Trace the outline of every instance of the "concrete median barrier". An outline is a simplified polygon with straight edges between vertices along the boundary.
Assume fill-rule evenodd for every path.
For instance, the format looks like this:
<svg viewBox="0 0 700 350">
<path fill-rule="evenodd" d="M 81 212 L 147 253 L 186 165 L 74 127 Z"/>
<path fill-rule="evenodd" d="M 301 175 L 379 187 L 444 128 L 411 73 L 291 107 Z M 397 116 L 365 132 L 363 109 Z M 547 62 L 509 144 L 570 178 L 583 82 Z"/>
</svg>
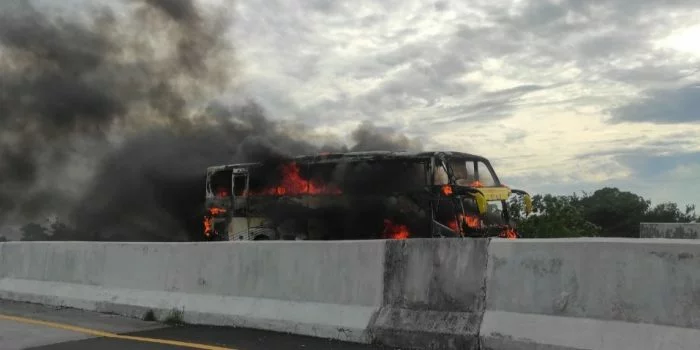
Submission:
<svg viewBox="0 0 700 350">
<path fill-rule="evenodd" d="M 59 242 L 0 242 L 0 298 L 143 317 L 151 309 L 160 320 L 177 310 L 186 323 L 248 327 L 367 343 L 378 343 L 408 349 L 697 349 L 700 342 L 700 240 L 658 239 L 552 239 L 546 240 L 420 239 L 399 241 L 288 242 L 141 243 Z"/>
<path fill-rule="evenodd" d="M 14 242 L 0 244 L 0 298 L 115 313 L 142 318 L 150 309 L 162 319 L 178 309 L 184 322 L 196 324 L 239 326 L 369 343 L 367 330 L 382 302 L 384 241 L 360 242 L 287 242 L 191 243 L 169 244 L 164 243 Z"/>
<path fill-rule="evenodd" d="M 431 349 L 478 349 L 478 331 L 484 308 L 484 292 L 488 239 L 416 239 L 412 240 L 386 242 L 386 250 L 383 305 L 371 329 L 373 339 L 382 344 L 404 348 Z"/>
<path fill-rule="evenodd" d="M 367 343 L 378 343 L 406 348 L 444 348 L 477 349 L 479 324 L 483 310 L 487 240 L 420 239 L 399 241 L 289 242 L 158 243 L 20 242 L 0 244 L 0 298 L 142 317 L 150 310 L 161 320 L 174 310 L 179 310 L 185 323 L 240 326 Z"/>
<path fill-rule="evenodd" d="M 486 308 L 480 331 L 481 349 L 697 349 L 700 343 L 700 242 L 693 240 L 592 239 L 492 240 L 489 247 Z"/>
</svg>

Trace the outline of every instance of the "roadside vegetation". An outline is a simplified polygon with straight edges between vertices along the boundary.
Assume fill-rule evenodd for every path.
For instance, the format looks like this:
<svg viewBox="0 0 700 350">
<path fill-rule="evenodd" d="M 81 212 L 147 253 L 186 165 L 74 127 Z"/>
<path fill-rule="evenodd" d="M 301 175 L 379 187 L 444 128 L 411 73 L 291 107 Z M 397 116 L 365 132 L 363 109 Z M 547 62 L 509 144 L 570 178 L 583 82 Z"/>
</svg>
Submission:
<svg viewBox="0 0 700 350">
<path fill-rule="evenodd" d="M 172 309 L 170 312 L 163 321 L 165 324 L 173 326 L 182 325 L 184 324 L 184 311 L 176 309 Z"/>
<path fill-rule="evenodd" d="M 520 204 L 515 199 L 511 201 L 509 206 L 517 221 L 519 231 L 524 238 L 584 237 L 586 236 L 639 238 L 640 222 L 656 222 L 681 223 L 698 222 L 698 217 L 695 211 L 695 205 L 690 205 L 682 209 L 675 203 L 671 202 L 660 203 L 652 206 L 651 202 L 636 194 L 611 187 L 606 187 L 591 193 L 564 195 L 539 194 L 533 196 L 533 214 L 526 218 Z"/>
</svg>

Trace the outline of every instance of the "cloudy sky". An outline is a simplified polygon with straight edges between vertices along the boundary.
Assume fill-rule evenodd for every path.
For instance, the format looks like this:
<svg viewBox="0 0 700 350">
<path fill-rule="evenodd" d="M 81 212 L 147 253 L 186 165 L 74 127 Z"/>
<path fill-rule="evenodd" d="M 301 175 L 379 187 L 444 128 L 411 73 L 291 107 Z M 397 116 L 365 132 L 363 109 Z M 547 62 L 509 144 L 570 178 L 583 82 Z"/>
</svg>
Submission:
<svg viewBox="0 0 700 350">
<path fill-rule="evenodd" d="M 240 93 L 254 99 L 266 109 L 270 118 L 305 123 L 322 133 L 345 135 L 366 119 L 419 139 L 427 149 L 453 150 L 481 154 L 491 159 L 504 182 L 536 193 L 568 194 L 613 185 L 639 194 L 655 202 L 700 203 L 700 3 L 696 0 L 484 0 L 461 1 L 397 0 L 339 2 L 327 0 L 237 0 L 230 8 L 238 17 L 232 36 L 238 51 L 232 63 L 240 66 Z M 234 3 L 226 0 L 198 0 L 203 3 Z"/>
<path fill-rule="evenodd" d="M 299 121 L 342 134 L 366 119 L 419 139 L 428 149 L 447 149 L 481 154 L 491 159 L 505 182 L 534 192 L 569 193 L 611 185 L 643 195 L 656 203 L 669 200 L 683 204 L 700 202 L 700 4 L 695 0 L 484 0 L 466 1 L 393 0 L 344 2 L 323 0 L 242 0 L 235 6 L 238 13 L 235 35 L 243 77 L 243 90 L 266 108 L 272 118 Z"/>
</svg>

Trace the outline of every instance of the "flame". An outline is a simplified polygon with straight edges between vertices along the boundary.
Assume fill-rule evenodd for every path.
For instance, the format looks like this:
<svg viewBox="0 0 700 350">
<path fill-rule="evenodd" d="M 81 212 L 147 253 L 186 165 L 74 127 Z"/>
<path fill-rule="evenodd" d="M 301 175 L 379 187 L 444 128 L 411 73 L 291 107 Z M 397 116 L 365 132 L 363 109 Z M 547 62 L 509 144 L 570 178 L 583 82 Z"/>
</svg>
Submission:
<svg viewBox="0 0 700 350">
<path fill-rule="evenodd" d="M 216 196 L 219 197 L 226 197 L 230 196 L 230 192 L 227 188 L 223 187 L 221 187 L 216 190 Z"/>
<path fill-rule="evenodd" d="M 510 239 L 515 239 L 517 238 L 517 234 L 513 228 L 509 227 L 507 227 L 504 231 L 500 236 L 500 237 Z"/>
<path fill-rule="evenodd" d="M 219 208 L 213 207 L 209 209 L 209 213 L 213 216 L 217 216 L 223 214 L 227 212 L 226 209 L 222 208 Z"/>
<path fill-rule="evenodd" d="M 452 195 L 453 191 L 452 186 L 448 185 L 443 185 L 442 188 L 442 193 L 447 196 Z"/>
<path fill-rule="evenodd" d="M 456 220 L 452 220 L 448 222 L 446 226 L 447 226 L 454 231 L 457 232 L 459 231 L 458 221 Z"/>
<path fill-rule="evenodd" d="M 462 218 L 461 214 L 460 216 L 460 220 L 464 220 L 467 225 L 468 226 L 472 228 L 479 228 L 481 225 L 481 220 L 478 216 L 470 215 L 466 215 Z"/>
<path fill-rule="evenodd" d="M 212 207 L 208 209 L 208 214 L 204 216 L 203 224 L 204 226 L 204 232 L 205 236 L 209 237 L 214 232 L 213 223 L 212 223 L 215 216 L 218 216 L 227 212 L 227 210 L 223 208 Z"/>
<path fill-rule="evenodd" d="M 480 217 L 475 215 L 466 215 L 458 214 L 458 220 L 453 220 L 449 221 L 446 225 L 455 232 L 459 232 L 459 227 L 458 222 L 464 222 L 469 228 L 477 229 L 481 227 L 482 221 Z M 502 238 L 513 239 L 517 239 L 517 232 L 513 228 L 509 226 L 505 226 L 503 231 L 498 236 Z"/>
<path fill-rule="evenodd" d="M 457 214 L 458 220 L 452 220 L 447 223 L 447 226 L 455 232 L 459 232 L 459 222 L 464 222 L 468 227 L 472 228 L 477 229 L 481 227 L 481 218 L 473 215 L 469 215 Z"/>
<path fill-rule="evenodd" d="M 409 228 L 405 225 L 398 225 L 387 219 L 384 219 L 384 229 L 383 233 L 385 238 L 392 239 L 407 239 L 410 235 Z"/>
<path fill-rule="evenodd" d="M 477 180 L 472 182 L 468 185 L 471 187 L 484 187 L 482 183 L 479 181 Z"/>
<path fill-rule="evenodd" d="M 282 166 L 282 179 L 278 185 L 273 187 L 267 188 L 256 194 L 284 196 L 283 195 L 315 194 L 342 194 L 341 190 L 331 185 L 326 185 L 316 181 L 310 181 L 301 177 L 299 167 L 296 163 L 293 162 Z"/>
<path fill-rule="evenodd" d="M 205 215 L 203 223 L 204 225 L 204 232 L 205 236 L 209 237 L 211 234 L 213 230 L 213 227 L 212 222 L 213 218 Z"/>
</svg>

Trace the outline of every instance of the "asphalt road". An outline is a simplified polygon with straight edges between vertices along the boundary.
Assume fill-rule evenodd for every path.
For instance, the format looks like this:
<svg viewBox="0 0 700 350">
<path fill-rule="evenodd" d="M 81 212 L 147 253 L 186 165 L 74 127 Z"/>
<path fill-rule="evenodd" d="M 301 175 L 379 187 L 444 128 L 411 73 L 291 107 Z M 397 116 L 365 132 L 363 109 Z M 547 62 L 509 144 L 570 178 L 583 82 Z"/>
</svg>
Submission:
<svg viewBox="0 0 700 350">
<path fill-rule="evenodd" d="M 340 342 L 316 338 L 240 328 L 193 326 L 169 326 L 154 322 L 149 322 L 112 315 L 108 315 L 71 309 L 49 307 L 31 304 L 0 301 L 0 349 L 7 350 L 29 349 L 36 350 L 119 350 L 123 349 L 144 350 L 200 349 L 209 350 L 255 350 L 259 349 L 272 350 L 290 349 L 311 350 L 353 350 L 386 349 L 382 347 Z"/>
</svg>

